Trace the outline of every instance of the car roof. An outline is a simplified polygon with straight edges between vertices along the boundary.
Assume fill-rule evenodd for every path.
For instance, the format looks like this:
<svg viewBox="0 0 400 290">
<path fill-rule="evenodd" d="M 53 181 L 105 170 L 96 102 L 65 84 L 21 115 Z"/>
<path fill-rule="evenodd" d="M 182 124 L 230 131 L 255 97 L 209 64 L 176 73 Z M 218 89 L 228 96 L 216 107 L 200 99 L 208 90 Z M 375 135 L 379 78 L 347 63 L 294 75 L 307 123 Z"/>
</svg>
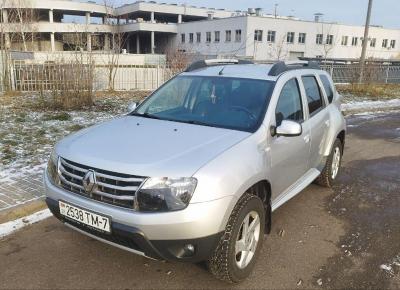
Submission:
<svg viewBox="0 0 400 290">
<path fill-rule="evenodd" d="M 320 73 L 324 73 L 324 70 L 319 70 L 307 68 L 299 68 L 287 70 L 280 73 L 276 75 L 270 75 L 271 70 L 275 64 L 225 64 L 221 65 L 216 65 L 208 66 L 196 69 L 188 72 L 186 71 L 179 75 L 186 76 L 225 77 L 253 79 L 275 81 L 282 75 L 287 73 L 296 71 L 299 75 L 304 75 L 317 72 Z"/>
</svg>

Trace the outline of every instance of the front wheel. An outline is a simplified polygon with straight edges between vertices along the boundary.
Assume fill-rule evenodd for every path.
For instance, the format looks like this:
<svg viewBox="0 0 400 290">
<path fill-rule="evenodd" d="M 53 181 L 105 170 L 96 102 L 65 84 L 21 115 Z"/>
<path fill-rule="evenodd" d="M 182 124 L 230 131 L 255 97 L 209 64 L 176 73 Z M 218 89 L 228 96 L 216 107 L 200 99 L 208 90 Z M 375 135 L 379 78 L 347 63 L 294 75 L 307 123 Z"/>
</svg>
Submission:
<svg viewBox="0 0 400 290">
<path fill-rule="evenodd" d="M 323 170 L 318 178 L 316 179 L 316 183 L 322 186 L 328 187 L 332 187 L 333 184 L 338 175 L 340 169 L 341 161 L 343 153 L 343 146 L 340 140 L 341 139 L 336 139 L 333 145 L 332 150 L 330 154 L 327 159 L 326 164 Z"/>
<path fill-rule="evenodd" d="M 211 258 L 208 262 L 208 267 L 211 273 L 218 279 L 231 283 L 237 283 L 243 280 L 249 276 L 254 266 L 263 242 L 265 225 L 265 211 L 263 203 L 259 197 L 246 193 L 237 203 L 230 217 L 224 233 Z"/>
</svg>

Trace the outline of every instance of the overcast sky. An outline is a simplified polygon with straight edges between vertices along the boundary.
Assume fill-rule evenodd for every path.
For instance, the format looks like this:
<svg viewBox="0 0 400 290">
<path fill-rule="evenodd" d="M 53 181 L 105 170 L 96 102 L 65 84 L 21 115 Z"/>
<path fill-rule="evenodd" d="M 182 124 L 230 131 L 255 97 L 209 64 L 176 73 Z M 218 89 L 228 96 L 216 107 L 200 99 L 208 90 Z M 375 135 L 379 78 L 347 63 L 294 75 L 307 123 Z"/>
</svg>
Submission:
<svg viewBox="0 0 400 290">
<path fill-rule="evenodd" d="M 365 22 L 365 18 L 368 4 L 368 0 L 157 0 L 157 2 L 161 2 L 183 4 L 219 8 L 223 8 L 231 10 L 247 10 L 248 7 L 258 7 L 263 8 L 264 12 L 268 13 L 272 13 L 274 9 L 274 4 L 278 3 L 278 13 L 281 15 L 293 15 L 300 18 L 312 21 L 314 13 L 319 12 L 324 14 L 324 21 L 330 21 L 339 22 L 347 24 L 363 25 Z M 400 28 L 400 0 L 374 0 L 371 24 L 378 25 L 382 25 L 388 28 Z M 135 0 L 125 1 L 127 0 L 116 0 L 120 3 L 131 3 Z"/>
</svg>

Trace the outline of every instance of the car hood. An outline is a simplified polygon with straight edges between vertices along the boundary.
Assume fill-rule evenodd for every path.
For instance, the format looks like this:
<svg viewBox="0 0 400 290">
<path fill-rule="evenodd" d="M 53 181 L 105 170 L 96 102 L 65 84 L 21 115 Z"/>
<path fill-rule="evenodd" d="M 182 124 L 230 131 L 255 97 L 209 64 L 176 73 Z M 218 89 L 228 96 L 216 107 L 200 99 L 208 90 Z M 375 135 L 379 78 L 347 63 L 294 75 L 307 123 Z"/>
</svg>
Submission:
<svg viewBox="0 0 400 290">
<path fill-rule="evenodd" d="M 202 166 L 226 150 L 250 135 L 250 133 L 232 130 L 182 123 L 131 116 L 124 116 L 83 130 L 69 136 L 58 143 L 56 147 L 57 154 L 66 159 L 95 168 L 117 172 L 143 176 L 159 176 L 182 177 L 191 176 Z"/>
</svg>

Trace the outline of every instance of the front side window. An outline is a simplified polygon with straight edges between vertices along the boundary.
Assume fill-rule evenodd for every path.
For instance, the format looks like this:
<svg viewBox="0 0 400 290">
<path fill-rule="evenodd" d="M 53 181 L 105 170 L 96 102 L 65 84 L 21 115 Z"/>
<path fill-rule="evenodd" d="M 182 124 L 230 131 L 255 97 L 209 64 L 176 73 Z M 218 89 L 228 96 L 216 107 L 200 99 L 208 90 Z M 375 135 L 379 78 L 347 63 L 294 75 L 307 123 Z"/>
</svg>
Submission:
<svg viewBox="0 0 400 290">
<path fill-rule="evenodd" d="M 333 88 L 331 83 L 326 75 L 320 75 L 320 78 L 324 87 L 325 91 L 326 92 L 329 103 L 332 103 L 334 95 Z"/>
<path fill-rule="evenodd" d="M 316 44 L 321 45 L 323 44 L 323 34 L 317 34 L 316 39 Z"/>
<path fill-rule="evenodd" d="M 225 39 L 226 42 L 231 42 L 231 30 L 226 30 L 226 34 Z"/>
<path fill-rule="evenodd" d="M 269 30 L 267 36 L 267 41 L 270 42 L 274 43 L 276 38 L 276 31 L 273 31 Z"/>
<path fill-rule="evenodd" d="M 215 39 L 214 37 L 215 41 L 216 42 L 220 42 L 220 31 L 215 31 L 214 33 Z"/>
<path fill-rule="evenodd" d="M 303 76 L 302 79 L 306 94 L 307 98 L 308 105 L 309 111 L 310 116 L 319 111 L 323 106 L 322 96 L 316 78 L 313 76 Z"/>
<path fill-rule="evenodd" d="M 295 32 L 288 32 L 287 35 L 287 43 L 294 43 Z"/>
<path fill-rule="evenodd" d="M 269 102 L 275 83 L 271 81 L 238 78 L 220 77 L 186 76 L 179 76 L 172 79 L 146 99 L 131 115 L 178 122 L 253 132 L 260 126 Z"/>
<path fill-rule="evenodd" d="M 263 41 L 262 40 L 263 31 L 261 30 L 255 30 L 254 36 L 254 40 L 259 42 Z"/>
<path fill-rule="evenodd" d="M 284 85 L 280 94 L 275 112 L 276 114 L 276 125 L 279 126 L 283 120 L 290 120 L 295 121 L 301 123 L 304 119 L 304 117 L 302 105 L 301 96 L 298 84 L 297 79 L 291 79 Z"/>
</svg>

